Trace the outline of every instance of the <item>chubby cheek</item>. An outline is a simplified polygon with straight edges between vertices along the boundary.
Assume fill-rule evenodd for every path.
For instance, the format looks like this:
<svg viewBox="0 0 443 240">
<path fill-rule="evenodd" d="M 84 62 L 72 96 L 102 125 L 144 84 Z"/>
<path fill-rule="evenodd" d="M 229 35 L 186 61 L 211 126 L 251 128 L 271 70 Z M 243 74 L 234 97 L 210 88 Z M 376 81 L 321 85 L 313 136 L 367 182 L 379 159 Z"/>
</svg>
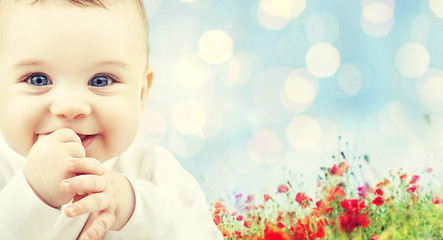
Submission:
<svg viewBox="0 0 443 240">
<path fill-rule="evenodd" d="M 26 157 L 36 140 L 35 137 L 33 125 L 31 121 L 26 121 L 30 119 L 26 113 L 22 113 L 15 111 L 2 111 L 1 113 L 3 117 L 0 124 L 2 134 L 7 144 L 16 152 L 21 155 Z"/>
<path fill-rule="evenodd" d="M 32 133 L 32 136 L 25 131 L 24 128 L 20 128 L 19 126 L 11 126 L 11 124 L 8 125 L 10 126 L 6 129 L 2 129 L 2 133 L 5 140 L 10 147 L 16 152 L 21 155 L 25 157 L 27 156 L 35 141 Z M 23 130 L 21 131 L 16 131 L 18 130 Z"/>
<path fill-rule="evenodd" d="M 105 121 L 102 121 L 102 134 L 98 136 L 97 143 L 94 150 L 88 153 L 87 149 L 87 155 L 90 154 L 90 156 L 95 158 L 102 162 L 104 162 L 123 153 L 130 146 L 134 140 L 136 136 L 139 122 L 138 121 L 138 115 L 126 113 L 119 116 L 120 117 L 115 116 L 113 119 L 110 115 Z"/>
</svg>

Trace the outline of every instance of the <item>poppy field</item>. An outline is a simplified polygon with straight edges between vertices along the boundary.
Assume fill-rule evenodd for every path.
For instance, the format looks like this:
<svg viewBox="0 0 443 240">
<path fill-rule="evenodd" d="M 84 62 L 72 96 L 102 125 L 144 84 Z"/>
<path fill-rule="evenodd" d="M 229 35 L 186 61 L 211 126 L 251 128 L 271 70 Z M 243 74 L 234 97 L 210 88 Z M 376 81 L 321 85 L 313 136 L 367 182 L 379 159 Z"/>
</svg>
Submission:
<svg viewBox="0 0 443 240">
<path fill-rule="evenodd" d="M 366 183 L 359 186 L 354 176 L 354 172 L 350 170 L 350 163 L 344 159 L 337 159 L 333 166 L 322 168 L 322 175 L 318 176 L 315 196 L 309 196 L 304 192 L 298 191 L 293 182 L 288 182 L 275 187 L 275 192 L 259 195 L 248 195 L 241 193 L 235 193 L 231 202 L 221 200 L 211 204 L 211 210 L 214 221 L 223 234 L 225 239 L 268 240 L 303 240 L 326 239 L 365 239 L 372 240 L 395 239 L 443 239 L 443 198 L 441 186 L 437 184 L 433 173 L 433 169 L 429 168 L 419 174 L 409 174 L 402 171 L 392 172 L 382 181 L 372 186 Z"/>
</svg>

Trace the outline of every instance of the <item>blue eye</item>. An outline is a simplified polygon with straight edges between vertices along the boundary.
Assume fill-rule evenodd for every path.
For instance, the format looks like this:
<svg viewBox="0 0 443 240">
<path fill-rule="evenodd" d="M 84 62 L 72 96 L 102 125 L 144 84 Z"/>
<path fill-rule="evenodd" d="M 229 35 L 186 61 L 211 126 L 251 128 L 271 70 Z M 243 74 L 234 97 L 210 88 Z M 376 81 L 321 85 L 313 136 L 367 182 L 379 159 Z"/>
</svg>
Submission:
<svg viewBox="0 0 443 240">
<path fill-rule="evenodd" d="M 45 76 L 43 75 L 33 75 L 26 81 L 29 83 L 36 86 L 44 86 L 48 85 L 53 83 Z"/>
<path fill-rule="evenodd" d="M 96 87 L 103 87 L 107 86 L 113 82 L 113 80 L 106 76 L 96 76 L 88 82 L 88 85 Z"/>
</svg>

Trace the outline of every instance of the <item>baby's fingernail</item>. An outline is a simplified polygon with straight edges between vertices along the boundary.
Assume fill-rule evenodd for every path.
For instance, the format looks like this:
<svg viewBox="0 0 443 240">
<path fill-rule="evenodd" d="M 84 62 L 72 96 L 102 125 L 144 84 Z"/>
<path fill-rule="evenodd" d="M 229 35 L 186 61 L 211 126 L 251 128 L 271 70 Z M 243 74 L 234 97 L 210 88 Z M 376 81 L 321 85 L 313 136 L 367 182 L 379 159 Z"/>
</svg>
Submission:
<svg viewBox="0 0 443 240">
<path fill-rule="evenodd" d="M 82 237 L 82 240 L 89 240 L 90 239 L 89 236 L 86 236 Z"/>
<path fill-rule="evenodd" d="M 67 213 L 68 211 L 70 216 L 74 216 L 76 213 L 74 208 L 72 207 L 68 207 L 67 209 Z"/>
</svg>

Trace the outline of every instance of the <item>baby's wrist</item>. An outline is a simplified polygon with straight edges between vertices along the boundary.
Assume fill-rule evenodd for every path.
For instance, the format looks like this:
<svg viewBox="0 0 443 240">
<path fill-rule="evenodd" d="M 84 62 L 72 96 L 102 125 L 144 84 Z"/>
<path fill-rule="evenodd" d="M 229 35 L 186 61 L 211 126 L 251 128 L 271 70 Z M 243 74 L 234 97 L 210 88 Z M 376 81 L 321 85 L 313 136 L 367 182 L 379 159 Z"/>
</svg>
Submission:
<svg viewBox="0 0 443 240">
<path fill-rule="evenodd" d="M 132 216 L 134 212 L 135 208 L 135 194 L 132 185 L 128 179 L 123 175 L 117 173 L 119 176 L 119 186 L 121 194 L 119 194 L 118 205 L 116 211 L 116 220 L 114 226 L 110 229 L 116 231 L 120 230 L 125 226 Z"/>
</svg>

